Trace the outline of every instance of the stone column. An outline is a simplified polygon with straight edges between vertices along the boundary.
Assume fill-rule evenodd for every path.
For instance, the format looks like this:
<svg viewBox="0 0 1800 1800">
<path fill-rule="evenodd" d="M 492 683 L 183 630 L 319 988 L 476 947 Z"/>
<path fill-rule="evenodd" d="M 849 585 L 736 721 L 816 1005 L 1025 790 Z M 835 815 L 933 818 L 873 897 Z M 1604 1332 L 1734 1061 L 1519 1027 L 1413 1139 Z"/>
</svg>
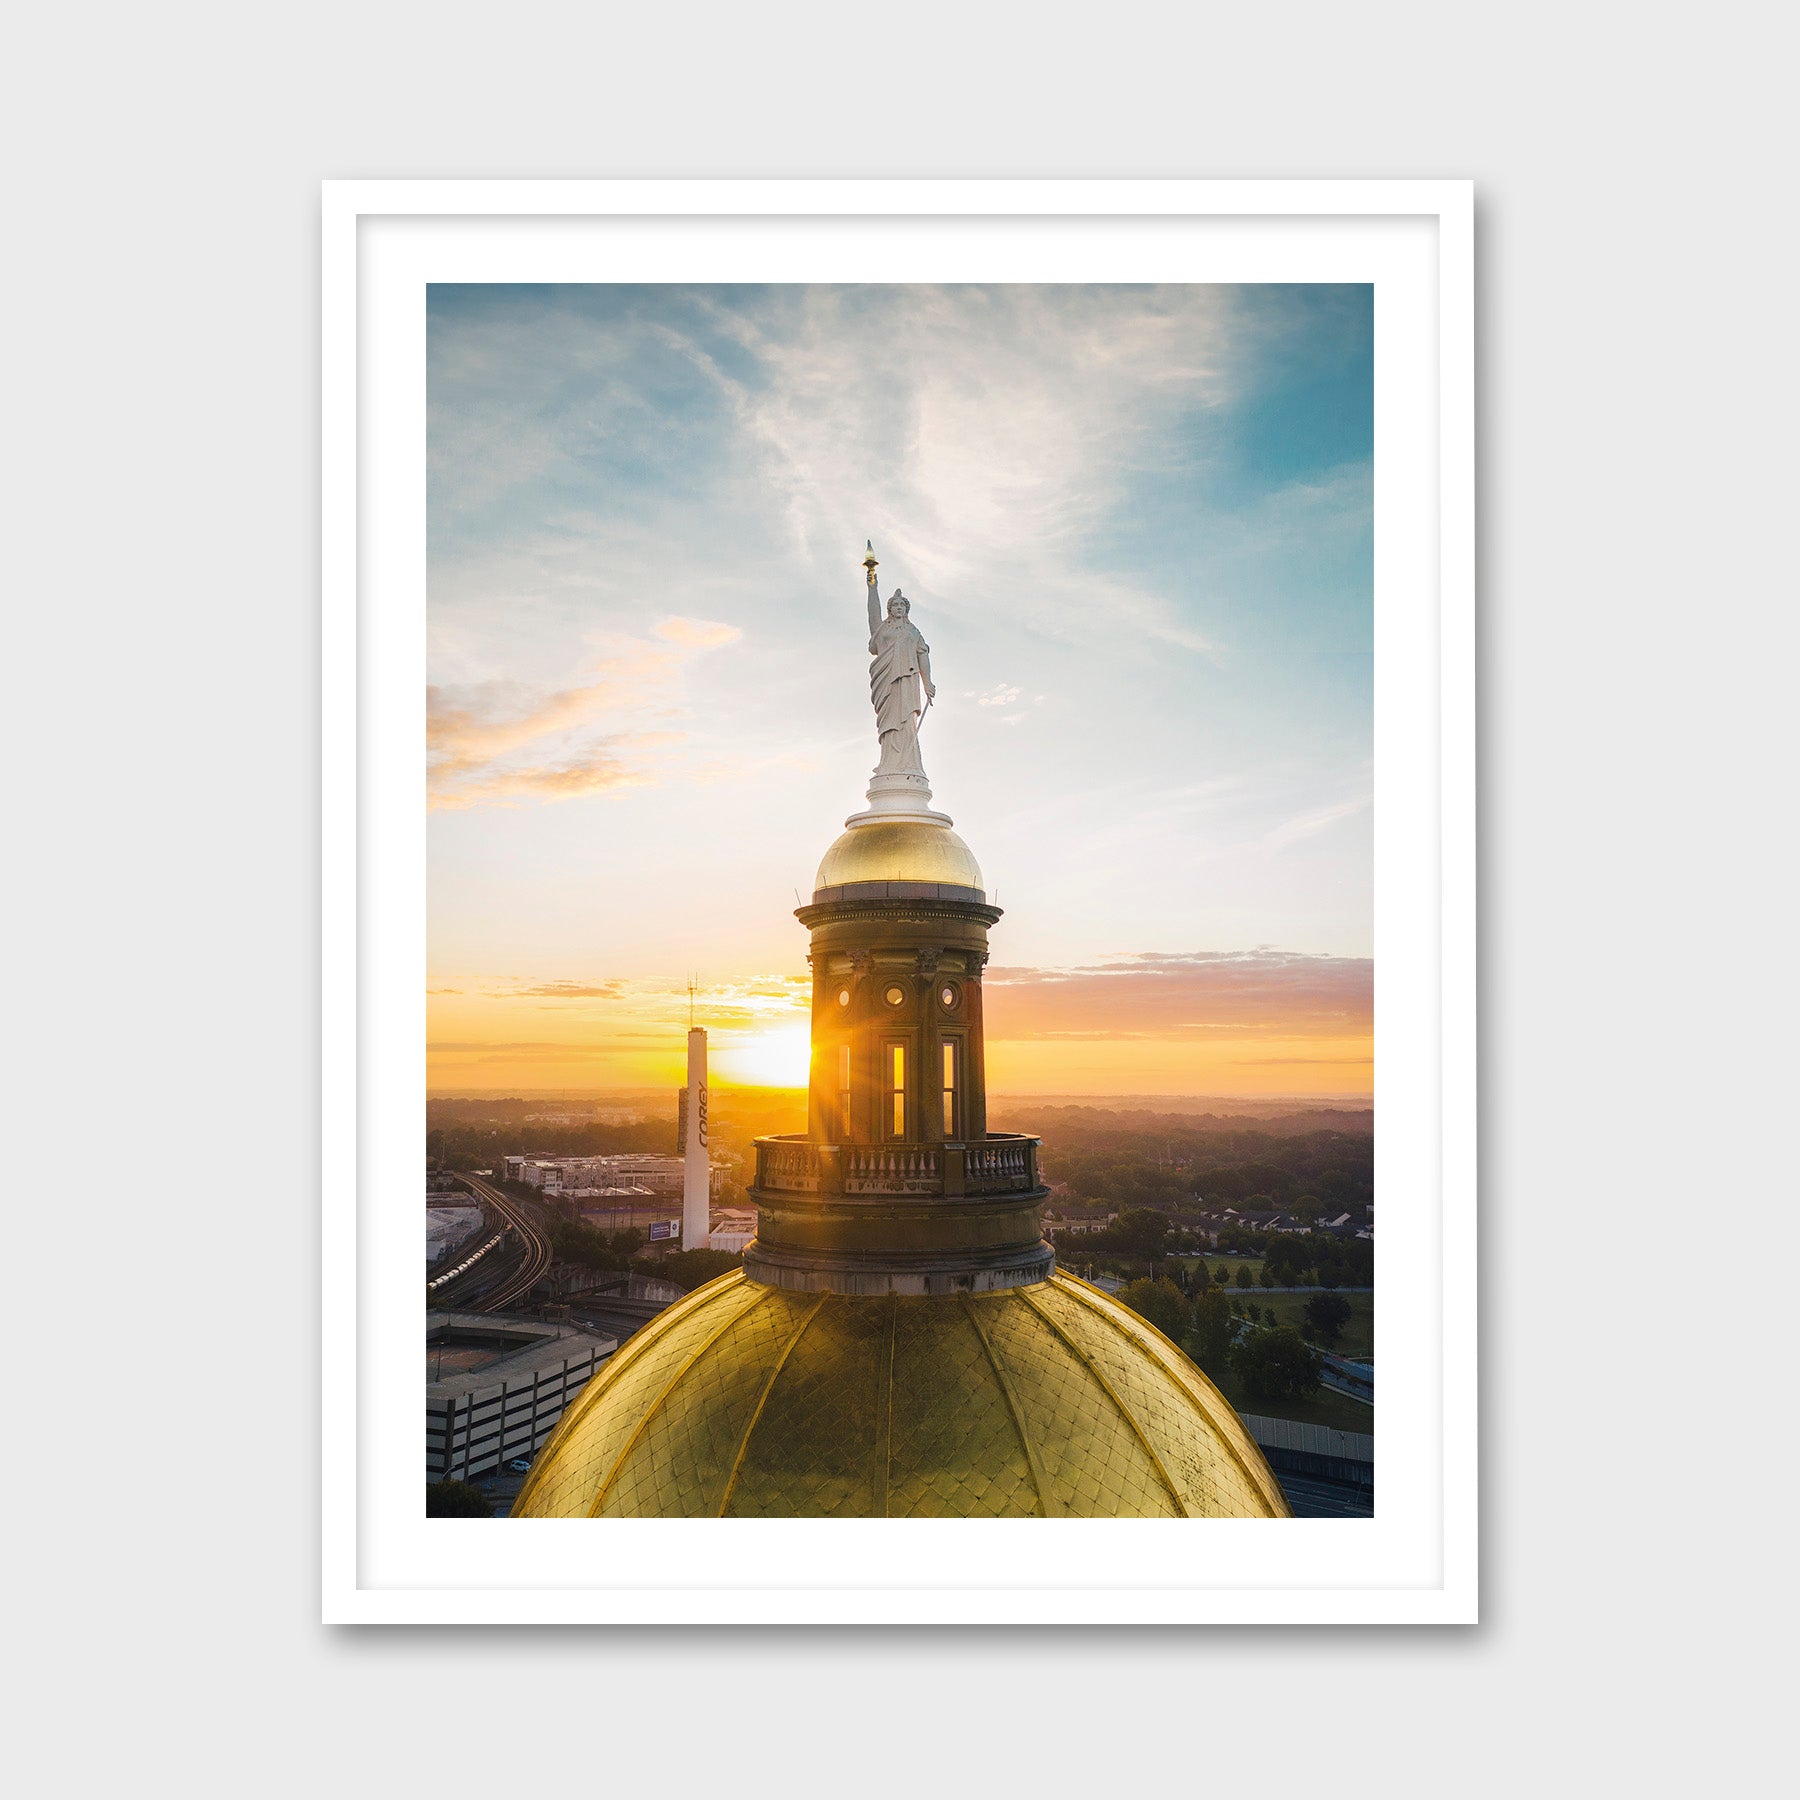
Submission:
<svg viewBox="0 0 1800 1800">
<path fill-rule="evenodd" d="M 921 1130 L 915 1134 L 919 1141 L 940 1145 L 945 1139 L 942 1112 L 942 1039 L 939 1008 L 935 991 L 941 952 L 928 946 L 918 952 L 913 988 L 920 1011 L 920 1100 L 924 1110 L 921 1116 Z"/>
<path fill-rule="evenodd" d="M 964 985 L 964 1005 L 967 1013 L 966 1066 L 964 1076 L 965 1139 L 972 1142 L 987 1135 L 983 999 L 981 973 L 987 959 L 984 955 L 971 961 Z"/>
</svg>

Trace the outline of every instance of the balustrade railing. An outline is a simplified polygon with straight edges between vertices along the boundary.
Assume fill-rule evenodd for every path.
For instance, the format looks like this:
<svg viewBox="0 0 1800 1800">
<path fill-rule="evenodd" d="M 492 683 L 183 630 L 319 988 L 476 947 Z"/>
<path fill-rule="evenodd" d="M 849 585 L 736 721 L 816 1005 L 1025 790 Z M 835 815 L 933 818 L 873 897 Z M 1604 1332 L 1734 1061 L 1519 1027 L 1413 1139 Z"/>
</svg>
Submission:
<svg viewBox="0 0 1800 1800">
<path fill-rule="evenodd" d="M 938 1147 L 909 1145 L 850 1145 L 840 1149 L 845 1193 L 874 1194 L 940 1194 L 944 1191 L 942 1159 Z"/>
<path fill-rule="evenodd" d="M 756 1145 L 757 1157 L 757 1185 L 779 1191 L 816 1192 L 819 1184 L 817 1145 L 804 1141 L 758 1140 Z"/>
<path fill-rule="evenodd" d="M 756 1186 L 768 1192 L 814 1193 L 838 1191 L 856 1195 L 974 1196 L 1033 1190 L 1038 1185 L 1037 1156 L 1039 1141 L 1033 1137 L 1010 1135 L 971 1141 L 964 1145 L 895 1144 L 822 1146 L 807 1139 L 776 1137 L 756 1139 Z"/>
<path fill-rule="evenodd" d="M 1015 1137 L 1008 1139 L 992 1139 L 970 1143 L 966 1148 L 965 1181 L 969 1192 L 981 1193 L 1027 1189 L 1036 1186 L 1037 1139 Z"/>
</svg>

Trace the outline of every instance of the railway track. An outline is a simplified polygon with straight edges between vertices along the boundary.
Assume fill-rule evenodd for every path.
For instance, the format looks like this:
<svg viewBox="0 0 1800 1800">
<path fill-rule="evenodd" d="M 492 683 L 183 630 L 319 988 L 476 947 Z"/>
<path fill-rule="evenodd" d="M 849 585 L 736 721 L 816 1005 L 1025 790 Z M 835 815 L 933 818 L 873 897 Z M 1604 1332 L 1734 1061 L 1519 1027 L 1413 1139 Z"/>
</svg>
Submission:
<svg viewBox="0 0 1800 1800">
<path fill-rule="evenodd" d="M 505 1219 L 507 1233 L 521 1252 L 517 1266 L 494 1287 L 471 1302 L 471 1310 L 487 1313 L 503 1311 L 525 1299 L 550 1267 L 554 1255 L 548 1235 L 522 1204 L 479 1176 L 464 1173 L 459 1177 L 484 1205 Z"/>
</svg>

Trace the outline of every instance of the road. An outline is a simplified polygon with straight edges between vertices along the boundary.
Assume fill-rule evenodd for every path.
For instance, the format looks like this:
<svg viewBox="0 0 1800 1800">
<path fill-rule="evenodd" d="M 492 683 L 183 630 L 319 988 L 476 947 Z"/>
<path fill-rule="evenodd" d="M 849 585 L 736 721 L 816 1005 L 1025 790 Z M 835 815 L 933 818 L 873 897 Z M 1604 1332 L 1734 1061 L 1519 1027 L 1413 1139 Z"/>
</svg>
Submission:
<svg viewBox="0 0 1800 1800">
<path fill-rule="evenodd" d="M 1277 1475 L 1295 1518 L 1372 1517 L 1374 1509 L 1373 1488 L 1277 1471 Z"/>
<path fill-rule="evenodd" d="M 622 1296 L 593 1295 L 571 1298 L 570 1315 L 572 1320 L 610 1332 L 622 1342 L 663 1311 L 670 1302 L 632 1299 Z"/>
</svg>

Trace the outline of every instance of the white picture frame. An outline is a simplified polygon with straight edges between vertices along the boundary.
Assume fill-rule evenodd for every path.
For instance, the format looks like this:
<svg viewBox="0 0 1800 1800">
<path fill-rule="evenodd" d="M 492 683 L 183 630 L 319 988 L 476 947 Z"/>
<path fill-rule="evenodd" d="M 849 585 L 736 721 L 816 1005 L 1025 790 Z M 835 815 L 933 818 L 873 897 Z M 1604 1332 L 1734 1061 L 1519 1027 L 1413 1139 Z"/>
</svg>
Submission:
<svg viewBox="0 0 1800 1800">
<path fill-rule="evenodd" d="M 1472 1622 L 1477 1615 L 1473 196 L 1466 181 L 328 181 L 323 191 L 323 781 L 322 1612 L 327 1622 L 906 1623 Z M 423 1096 L 424 293 L 431 281 L 850 281 L 881 280 L 1372 281 L 1376 289 L 1376 1060 L 1383 1350 L 1379 1501 L 1374 1519 L 1279 1521 L 619 1521 L 600 1526 L 424 1519 L 418 1496 L 417 1171 Z"/>
</svg>

